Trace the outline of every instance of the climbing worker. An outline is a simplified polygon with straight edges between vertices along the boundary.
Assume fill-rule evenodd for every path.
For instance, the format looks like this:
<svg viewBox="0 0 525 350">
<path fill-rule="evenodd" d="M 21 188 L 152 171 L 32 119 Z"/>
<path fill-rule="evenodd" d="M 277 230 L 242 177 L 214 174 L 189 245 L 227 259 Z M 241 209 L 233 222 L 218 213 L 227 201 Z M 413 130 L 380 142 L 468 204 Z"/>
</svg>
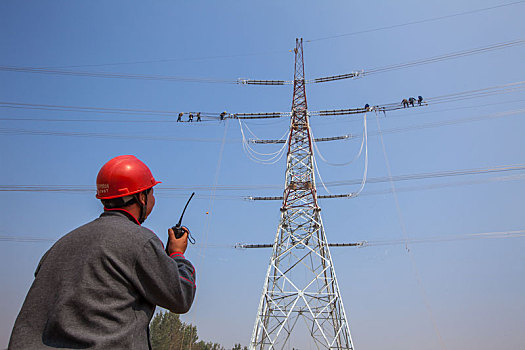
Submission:
<svg viewBox="0 0 525 350">
<path fill-rule="evenodd" d="M 182 117 L 184 113 L 180 112 L 182 113 L 179 113 L 177 120 L 177 122 L 182 122 Z"/>
<path fill-rule="evenodd" d="M 422 96 L 418 96 L 418 100 L 416 101 L 418 101 L 418 105 L 421 106 L 423 101 L 423 97 Z"/>
<path fill-rule="evenodd" d="M 191 113 L 190 112 L 188 122 L 192 122 L 193 120 L 193 114 Z"/>
<path fill-rule="evenodd" d="M 168 230 L 167 250 L 153 232 L 141 225 L 149 216 L 155 204 L 153 189 L 160 182 L 155 180 L 150 170 L 142 161 L 131 155 L 123 155 L 112 159 L 102 166 L 97 177 L 97 197 L 105 207 L 100 217 L 72 231 L 57 241 L 42 257 L 35 271 L 35 278 L 27 295 L 14 325 L 8 346 L 9 350 L 30 349 L 152 349 L 148 327 L 157 305 L 179 314 L 188 312 L 195 296 L 195 269 L 184 256 L 187 247 L 188 229 L 183 227 L 184 234 L 180 238 L 176 238 L 172 229 Z"/>
<path fill-rule="evenodd" d="M 222 112 L 220 115 L 220 119 L 221 121 L 224 120 L 225 117 L 227 113 L 226 112 L 227 111 Z"/>
<path fill-rule="evenodd" d="M 201 112 L 198 112 L 197 115 L 197 122 L 200 122 L 201 120 Z"/>
<path fill-rule="evenodd" d="M 414 97 L 410 97 L 408 101 L 409 101 L 410 105 L 413 107 L 416 100 Z"/>
<path fill-rule="evenodd" d="M 403 99 L 402 102 L 403 108 L 405 108 L 409 106 L 408 104 L 408 100 L 407 99 Z"/>
</svg>

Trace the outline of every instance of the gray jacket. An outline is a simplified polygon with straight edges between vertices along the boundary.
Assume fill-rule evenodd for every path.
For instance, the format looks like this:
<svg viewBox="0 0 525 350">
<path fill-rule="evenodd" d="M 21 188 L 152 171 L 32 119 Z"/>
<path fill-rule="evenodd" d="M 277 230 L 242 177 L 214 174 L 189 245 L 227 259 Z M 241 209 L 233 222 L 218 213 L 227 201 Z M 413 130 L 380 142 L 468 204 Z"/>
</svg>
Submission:
<svg viewBox="0 0 525 350">
<path fill-rule="evenodd" d="M 15 323 L 8 348 L 12 350 L 25 349 L 33 350 L 54 348 L 69 349 L 151 349 L 149 334 L 149 323 L 157 305 L 177 313 L 184 313 L 189 310 L 195 295 L 195 271 L 191 263 L 178 253 L 167 255 L 159 238 L 151 231 L 141 226 L 129 215 L 119 210 L 106 211 L 97 219 L 76 229 L 60 239 L 42 258 L 35 273 L 35 278 Z"/>
</svg>

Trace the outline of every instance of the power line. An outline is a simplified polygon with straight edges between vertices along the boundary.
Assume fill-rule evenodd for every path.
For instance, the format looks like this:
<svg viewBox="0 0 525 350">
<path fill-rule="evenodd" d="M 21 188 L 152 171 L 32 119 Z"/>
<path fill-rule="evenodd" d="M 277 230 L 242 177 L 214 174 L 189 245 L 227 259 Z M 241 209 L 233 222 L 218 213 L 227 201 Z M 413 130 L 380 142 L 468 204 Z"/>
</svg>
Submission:
<svg viewBox="0 0 525 350">
<path fill-rule="evenodd" d="M 54 118 L 18 117 L 12 117 L 0 116 L 0 120 L 9 121 L 26 121 L 49 122 L 87 122 L 120 123 L 174 123 L 173 116 L 178 112 L 170 112 L 172 115 L 166 115 L 167 119 L 162 120 L 146 119 L 114 119 L 110 120 L 99 118 L 88 119 L 82 118 L 74 118 L 64 119 L 56 117 Z M 521 99 L 516 100 L 505 101 L 483 104 L 477 104 L 473 106 L 467 106 L 421 112 L 410 115 L 432 114 L 450 111 L 455 111 L 463 109 L 469 109 L 497 105 L 507 105 L 511 103 L 522 102 L 525 100 Z M 348 134 L 346 135 L 324 138 L 317 138 L 316 141 L 326 141 L 344 139 L 351 139 L 355 137 L 354 135 Z M 215 115 L 209 111 L 207 116 L 202 116 L 202 122 L 209 122 L 216 121 L 218 117 L 210 117 L 210 115 Z M 275 140 L 257 140 L 249 139 L 248 142 L 260 144 L 271 143 L 276 143 Z M 6 102 L 0 102 L 0 107 L 0 108 L 5 107 L 9 108 L 11 107 L 1 105 L 1 104 Z M 144 115 L 152 115 L 152 113 L 144 113 Z M 407 115 L 395 115 L 398 117 Z M 66 110 L 58 110 L 61 111 L 68 111 Z M 263 124 L 268 126 L 268 123 Z M 187 115 L 189 112 L 185 112 Z M 191 112 L 195 114 L 197 112 Z"/>
<path fill-rule="evenodd" d="M 472 122 L 490 119 L 494 119 L 508 116 L 519 115 L 525 113 L 525 109 L 520 109 L 518 110 L 514 110 L 502 112 L 495 113 L 479 116 L 448 120 L 441 121 L 404 127 L 388 129 L 383 130 L 382 134 L 392 134 L 404 132 L 409 131 L 426 129 L 459 124 Z M 378 131 L 369 133 L 371 136 L 375 136 L 380 135 Z"/>
<path fill-rule="evenodd" d="M 137 135 L 112 134 L 100 133 L 74 132 L 49 131 L 39 130 L 18 129 L 0 128 L 0 134 L 22 135 L 45 136 L 55 136 L 78 137 L 92 138 L 115 139 L 136 139 L 152 141 L 163 141 L 186 142 L 203 142 L 210 143 L 221 142 L 221 139 L 203 138 L 175 137 L 167 136 L 150 136 L 141 134 Z M 237 142 L 237 140 L 229 140 L 226 142 Z"/>
<path fill-rule="evenodd" d="M 522 114 L 525 113 L 525 109 L 519 109 L 508 111 L 495 113 L 479 116 L 448 120 L 416 125 L 405 127 L 395 128 L 383 130 L 382 134 L 392 134 L 415 130 L 420 130 L 439 127 L 443 126 L 454 125 L 478 121 Z M 327 138 L 317 138 L 313 140 L 315 142 L 341 140 L 351 140 L 357 138 L 359 135 L 349 134 L 340 136 Z M 249 140 L 249 142 L 259 144 L 274 144 L 285 143 L 281 140 Z M 369 133 L 370 136 L 375 136 L 380 135 L 378 131 Z"/>
<path fill-rule="evenodd" d="M 7 121 L 25 121 L 48 122 L 85 122 L 118 123 L 170 123 L 174 123 L 176 122 L 173 118 L 164 120 L 149 120 L 143 119 L 139 120 L 129 119 L 121 119 L 117 120 L 113 119 L 99 119 L 101 118 L 93 119 L 71 119 L 49 118 L 32 118 L 22 117 L 18 118 L 14 117 L 0 117 L 0 120 Z M 204 120 L 201 122 L 210 122 L 210 120 Z"/>
<path fill-rule="evenodd" d="M 437 184 L 426 184 L 414 186 L 406 186 L 397 188 L 397 192 L 416 192 L 428 190 L 432 190 L 463 186 L 484 184 L 500 182 L 519 181 L 525 180 L 525 174 L 515 174 L 517 175 L 485 178 L 481 179 L 471 179 L 467 180 L 442 182 Z M 215 198 L 219 200 L 232 200 L 236 201 L 241 200 L 253 201 L 254 196 L 226 195 L 216 195 Z M 390 189 L 386 189 L 382 190 L 366 190 L 360 193 L 359 197 L 365 196 L 388 195 L 392 193 Z M 164 192 L 158 192 L 159 197 L 168 198 L 187 198 L 187 192 L 182 193 Z M 341 195 L 319 195 L 318 199 L 343 198 L 355 198 L 355 196 L 350 196 L 346 193 Z M 196 195 L 195 198 L 208 200 L 211 196 L 206 194 Z M 260 198 L 264 198 L 267 200 L 282 200 L 282 197 L 257 197 Z M 92 194 L 93 190 L 90 191 Z"/>
<path fill-rule="evenodd" d="M 391 29 L 403 27 L 412 25 L 437 21 L 449 18 L 472 14 L 504 7 L 520 4 L 525 1 L 515 1 L 517 2 L 508 3 L 489 7 L 466 11 L 448 15 L 441 16 L 414 21 L 404 23 L 381 27 L 347 33 L 323 37 L 314 39 L 306 40 L 304 41 L 307 43 L 320 41 L 362 34 L 374 32 Z"/>
<path fill-rule="evenodd" d="M 40 68 L 47 68 L 45 69 L 54 68 L 80 68 L 91 67 L 114 66 L 128 65 L 145 64 L 155 63 L 178 62 L 199 61 L 220 59 L 242 57 L 265 56 L 269 55 L 284 54 L 284 53 L 289 54 L 291 50 L 273 51 L 253 53 L 238 54 L 218 55 L 213 56 L 191 57 L 170 58 L 162 59 L 157 59 L 134 61 L 126 61 L 109 63 L 89 64 L 69 65 L 55 66 L 37 67 Z"/>
<path fill-rule="evenodd" d="M 525 164 L 512 164 L 510 165 L 502 165 L 490 167 L 439 171 L 412 174 L 394 175 L 390 178 L 393 182 L 399 182 L 430 179 L 437 178 L 449 178 L 461 176 L 503 173 L 521 171 L 525 171 Z M 181 186 L 158 186 L 155 193 L 183 192 L 198 191 L 209 191 L 213 190 L 220 191 L 242 191 L 251 190 L 274 189 L 282 187 L 277 184 L 263 184 L 261 185 L 225 185 L 209 186 L 203 185 Z M 22 185 L 4 184 L 0 186 L 0 192 L 74 192 L 78 193 L 95 191 L 95 187 L 86 185 L 67 185 L 63 184 L 55 185 Z M 330 187 L 334 187 L 360 184 L 363 179 L 354 179 L 352 180 L 332 181 L 324 183 Z M 387 177 L 368 177 L 367 183 L 385 183 L 391 180 Z M 197 192 L 196 199 L 199 195 Z"/>
<path fill-rule="evenodd" d="M 499 182 L 516 181 L 521 181 L 525 179 L 525 174 L 519 174 L 514 176 L 497 177 L 481 179 L 439 183 L 435 184 L 428 184 L 413 186 L 409 186 L 396 188 L 396 192 L 413 192 L 446 188 L 453 187 Z M 278 201 L 282 200 L 282 196 L 250 196 L 243 198 L 249 201 Z M 318 199 L 327 199 L 356 198 L 357 196 L 352 193 L 345 193 L 339 194 L 318 195 Z M 360 193 L 359 197 L 365 196 L 384 195 L 392 194 L 393 193 L 391 189 L 376 190 L 367 190 Z"/>
<path fill-rule="evenodd" d="M 508 105 L 514 103 L 520 102 L 524 102 L 525 99 L 512 99 L 514 100 L 509 100 L 490 103 L 470 105 L 465 106 L 448 108 L 444 109 L 440 109 L 436 110 L 436 109 L 421 111 L 423 110 L 418 110 L 418 112 L 407 114 L 393 114 L 389 115 L 389 118 L 396 117 L 396 118 L 410 116 L 414 116 L 440 113 L 454 111 L 484 107 L 500 105 Z M 324 122 L 320 124 L 325 124 Z"/>
<path fill-rule="evenodd" d="M 308 111 L 309 116 L 318 116 L 323 117 L 344 115 L 363 114 L 371 111 L 380 112 L 384 112 L 410 108 L 427 106 L 430 104 L 438 104 L 454 102 L 476 98 L 486 97 L 522 91 L 525 90 L 525 80 L 516 82 L 479 89 L 465 91 L 428 98 L 421 104 L 406 107 L 400 102 L 390 103 L 365 107 L 340 109 L 313 111 Z M 286 117 L 290 116 L 290 112 L 278 112 L 264 113 L 233 113 L 227 118 L 244 119 L 268 119 Z"/>
<path fill-rule="evenodd" d="M 438 243 L 452 241 L 470 240 L 489 239 L 503 239 L 525 237 L 525 230 L 514 230 L 512 231 L 502 231 L 478 233 L 466 234 L 435 236 L 423 238 L 416 238 L 408 239 L 409 244 L 420 243 Z M 408 241 L 404 239 L 399 239 L 395 240 L 385 240 L 361 241 L 350 243 L 329 243 L 329 247 L 357 247 L 362 248 L 367 247 L 404 244 Z M 237 243 L 234 248 L 243 250 L 247 249 L 272 248 L 274 244 L 255 244 Z"/>
<path fill-rule="evenodd" d="M 461 181 L 448 182 L 433 184 L 427 184 L 421 185 L 400 187 L 396 188 L 396 192 L 415 192 L 427 190 L 431 190 L 472 185 L 500 182 L 517 181 L 521 181 L 525 179 L 525 174 L 516 174 L 518 175 L 496 177 L 481 179 L 473 179 Z M 385 190 L 369 190 L 360 194 L 360 196 L 365 196 L 384 195 L 393 193 L 390 188 Z"/>
<path fill-rule="evenodd" d="M 0 128 L 0 134 L 11 135 L 53 136 L 116 139 L 138 139 L 152 141 L 196 142 L 203 142 L 216 143 L 221 141 L 219 139 L 205 138 L 195 138 L 164 136 L 134 135 L 79 132 L 51 131 L 22 129 Z M 517 115 L 524 113 L 525 109 L 520 109 L 479 116 L 453 120 L 449 120 L 437 122 L 415 125 L 407 127 L 397 128 L 383 130 L 383 134 L 392 134 L 415 130 L 419 130 L 471 122 Z M 331 137 L 315 138 L 313 142 L 319 142 L 341 140 L 352 140 L 358 136 L 351 134 Z M 285 140 L 260 140 L 248 139 L 245 143 L 264 144 L 280 144 L 285 143 Z M 40 120 L 38 119 L 30 119 L 0 118 L 0 120 Z M 242 140 L 237 139 L 230 139 L 225 142 L 232 143 L 236 143 Z M 370 132 L 369 136 L 378 136 L 379 132 Z M 199 122 L 187 124 L 196 126 Z M 68 121 L 55 119 L 52 121 Z M 149 121 L 161 123 L 163 121 Z M 100 121 L 111 122 L 113 121 L 100 120 Z"/>
<path fill-rule="evenodd" d="M 525 237 L 525 230 L 515 230 L 513 231 L 505 231 L 489 232 L 468 234 L 454 235 L 436 236 L 425 238 L 411 238 L 407 241 L 412 244 L 417 243 L 434 243 L 452 241 L 467 240 L 490 239 L 512 238 Z M 405 239 L 400 240 L 387 240 L 369 241 L 371 242 L 364 241 L 363 247 L 374 246 L 394 245 L 405 244 Z"/>
<path fill-rule="evenodd" d="M 464 57 L 476 54 L 483 53 L 500 49 L 521 45 L 525 43 L 524 39 L 514 40 L 514 41 L 499 43 L 483 47 L 476 48 L 447 54 L 443 55 L 436 56 L 429 58 L 417 60 L 405 63 L 396 64 L 377 68 L 363 71 L 362 75 L 369 75 L 374 74 L 400 69 L 433 63 L 456 58 Z"/>
<path fill-rule="evenodd" d="M 185 114 L 196 113 L 199 111 L 185 111 L 161 110 L 139 109 L 135 108 L 109 107 L 79 106 L 44 104 L 39 104 L 15 102 L 0 101 L 0 108 L 27 109 L 49 110 L 56 111 L 68 111 L 92 113 L 127 114 L 125 115 L 145 115 L 168 116 L 175 117 L 181 112 Z M 201 116 L 209 118 L 219 119 L 219 113 L 209 112 L 201 112 Z"/>
<path fill-rule="evenodd" d="M 425 106 L 431 104 L 438 104 L 454 102 L 470 99 L 517 92 L 525 90 L 525 81 L 520 81 L 518 82 L 511 83 L 485 88 L 459 92 L 450 94 L 427 98 L 422 105 L 408 107 L 404 107 L 401 102 L 378 105 L 371 106 L 367 108 L 363 107 L 359 108 L 314 111 L 308 112 L 312 116 L 327 116 L 348 115 L 365 113 L 370 111 L 383 112 Z"/>
<path fill-rule="evenodd" d="M 368 178 L 367 183 L 384 183 L 392 181 L 397 182 L 415 180 L 420 180 L 434 178 L 444 178 L 461 176 L 472 175 L 518 171 L 525 170 L 525 164 L 517 164 L 513 165 L 507 165 L 482 168 L 476 168 L 446 171 L 441 171 L 421 173 L 400 175 L 394 175 L 390 177 L 376 177 Z M 325 183 L 330 186 L 340 186 L 353 185 L 361 183 L 361 179 L 357 179 L 353 180 L 335 181 Z"/>
<path fill-rule="evenodd" d="M 386 66 L 365 70 L 354 71 L 354 72 L 306 80 L 305 83 L 312 84 L 359 78 L 369 75 L 407 68 L 439 62 L 488 52 L 511 47 L 521 45 L 525 43 L 524 39 L 513 40 L 515 41 L 502 42 L 482 47 L 460 51 L 450 53 L 403 63 L 394 64 Z M 238 84 L 249 85 L 286 85 L 293 84 L 293 81 L 287 80 L 255 80 L 242 78 L 238 79 Z"/>
<path fill-rule="evenodd" d="M 0 66 L 0 71 L 20 72 L 27 73 L 48 74 L 52 75 L 85 77 L 108 78 L 154 81 L 180 82 L 203 83 L 237 84 L 239 83 L 235 80 L 231 80 L 208 78 L 180 77 L 176 76 L 160 75 L 135 74 L 125 73 L 96 72 L 84 71 L 78 71 L 59 69 L 13 66 Z"/>
<path fill-rule="evenodd" d="M 241 78 L 234 80 L 208 78 L 182 77 L 163 75 L 156 75 L 121 73 L 99 72 L 67 70 L 54 68 L 24 67 L 17 66 L 0 66 L 0 71 L 5 71 L 44 74 L 67 76 L 126 79 L 141 80 L 178 82 L 207 83 L 235 84 L 248 85 L 272 85 L 276 86 L 293 84 L 293 81 L 287 80 L 257 80 Z M 483 47 L 455 52 L 447 54 L 424 59 L 366 70 L 357 71 L 338 75 L 318 78 L 306 81 L 305 83 L 320 83 L 348 79 L 353 79 L 368 75 L 380 73 L 422 65 L 478 54 L 524 44 L 525 40 L 520 39 L 514 41 L 498 43 Z"/>
<path fill-rule="evenodd" d="M 346 79 L 354 79 L 369 75 L 402 69 L 439 62 L 447 60 L 459 58 L 492 51 L 515 46 L 525 44 L 525 40 L 520 39 L 508 42 L 499 43 L 483 47 L 460 51 L 451 53 L 413 61 L 390 65 L 367 70 L 363 70 L 346 74 L 314 79 L 306 82 L 308 83 L 319 83 L 328 82 Z"/>
<path fill-rule="evenodd" d="M 525 83 L 525 80 L 521 81 L 495 86 L 479 89 L 471 90 L 449 94 L 443 95 L 438 96 L 427 99 L 427 100 L 435 102 L 449 101 L 451 99 L 462 99 L 473 96 L 475 97 L 480 95 L 484 96 L 489 93 L 510 92 L 516 91 L 515 89 L 519 89 L 518 91 L 520 91 Z"/>
<path fill-rule="evenodd" d="M 442 182 L 438 184 L 426 184 L 414 186 L 406 186 L 397 188 L 397 192 L 415 192 L 473 185 L 487 184 L 491 183 L 517 181 L 521 181 L 525 180 L 525 174 L 515 174 L 517 175 L 485 178 L 481 179 L 471 179 L 467 180 Z M 58 188 L 49 188 L 49 186 L 39 189 L 37 185 L 30 189 L 18 190 L 4 190 L 0 189 L 0 192 L 53 193 L 75 194 L 90 193 L 94 193 L 94 189 L 90 187 L 62 189 Z M 177 198 L 186 199 L 189 190 L 171 191 L 165 191 L 160 188 L 157 192 L 157 196 L 163 198 Z M 251 196 L 216 194 L 213 199 L 225 201 L 243 201 L 250 200 Z M 379 190 L 372 190 L 366 189 L 358 197 L 366 196 L 387 195 L 391 194 L 391 190 L 387 189 Z M 319 195 L 318 199 L 337 198 L 353 198 L 346 195 Z M 194 197 L 197 200 L 210 200 L 211 194 L 201 192 Z M 281 197 L 265 197 L 269 200 L 277 200 Z M 219 187 L 218 190 L 224 190 Z"/>
<path fill-rule="evenodd" d="M 491 239 L 504 239 L 525 237 L 525 230 L 513 230 L 511 231 L 501 231 L 478 233 L 435 236 L 424 238 L 414 239 L 410 239 L 408 243 L 438 243 L 452 241 L 470 240 Z M 361 248 L 379 246 L 395 245 L 404 244 L 406 240 L 374 240 L 370 241 L 364 240 L 351 243 L 329 243 L 329 247 L 357 247 Z M 59 238 L 50 238 L 36 237 L 17 235 L 0 235 L 0 242 L 7 242 L 50 243 L 56 242 Z M 205 244 L 209 248 L 233 248 L 243 250 L 253 248 L 272 248 L 273 244 L 254 244 L 238 243 L 234 245 L 216 244 Z M 199 246 L 198 242 L 195 246 Z"/>
</svg>

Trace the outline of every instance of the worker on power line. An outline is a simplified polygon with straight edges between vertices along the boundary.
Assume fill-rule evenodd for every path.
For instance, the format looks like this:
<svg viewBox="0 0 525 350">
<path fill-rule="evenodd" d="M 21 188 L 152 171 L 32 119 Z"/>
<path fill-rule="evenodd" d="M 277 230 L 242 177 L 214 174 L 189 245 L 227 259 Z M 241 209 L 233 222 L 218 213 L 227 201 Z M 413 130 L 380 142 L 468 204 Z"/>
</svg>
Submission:
<svg viewBox="0 0 525 350">
<path fill-rule="evenodd" d="M 421 106 L 423 101 L 423 97 L 422 96 L 418 96 L 418 100 L 417 101 L 419 106 Z"/>
<path fill-rule="evenodd" d="M 221 121 L 225 119 L 226 113 L 227 115 L 226 111 L 223 111 L 220 115 L 220 119 Z"/>
<path fill-rule="evenodd" d="M 366 103 L 364 107 L 365 111 L 369 111 L 370 110 L 370 106 L 367 102 L 367 105 Z"/>
<path fill-rule="evenodd" d="M 403 99 L 402 102 L 403 107 L 405 108 L 409 106 L 408 100 L 407 99 Z"/>
<path fill-rule="evenodd" d="M 408 101 L 413 108 L 414 106 L 414 104 L 416 100 L 414 97 L 410 97 Z"/>
<path fill-rule="evenodd" d="M 184 113 L 182 113 L 182 112 L 178 114 L 177 122 L 182 122 L 182 117 Z"/>
<path fill-rule="evenodd" d="M 97 177 L 97 197 L 104 204 L 104 211 L 99 218 L 72 231 L 60 239 L 45 253 L 37 267 L 34 280 L 14 325 L 9 344 L 9 350 L 28 349 L 34 350 L 55 348 L 69 349 L 151 349 L 148 326 L 157 305 L 176 313 L 186 313 L 191 307 L 195 294 L 195 269 L 185 256 L 189 231 L 186 227 L 181 238 L 176 238 L 172 229 L 168 229 L 168 240 L 166 251 L 161 241 L 154 233 L 141 225 L 150 214 L 155 204 L 153 187 L 159 183 L 145 164 L 131 154 L 110 159 L 100 170 Z"/>
<path fill-rule="evenodd" d="M 197 115 L 197 122 L 201 122 L 201 112 L 198 112 Z"/>
<path fill-rule="evenodd" d="M 191 113 L 190 112 L 188 122 L 192 122 L 193 120 L 193 114 Z"/>
</svg>

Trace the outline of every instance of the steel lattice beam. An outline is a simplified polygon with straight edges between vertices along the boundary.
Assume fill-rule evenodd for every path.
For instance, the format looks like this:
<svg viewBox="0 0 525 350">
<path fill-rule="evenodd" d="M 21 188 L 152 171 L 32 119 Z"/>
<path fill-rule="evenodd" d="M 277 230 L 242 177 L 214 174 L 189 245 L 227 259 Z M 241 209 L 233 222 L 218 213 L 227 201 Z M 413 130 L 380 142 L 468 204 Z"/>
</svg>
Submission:
<svg viewBox="0 0 525 350">
<path fill-rule="evenodd" d="M 284 191 L 282 199 L 281 218 L 275 239 L 250 345 L 250 349 L 281 349 L 297 346 L 298 337 L 309 337 L 318 349 L 339 349 L 354 350 L 330 253 L 321 218 L 317 197 L 314 173 L 312 143 L 307 107 L 302 40 L 297 39 L 295 53 L 294 93 L 293 94 Z M 304 324 L 304 334 L 293 333 Z"/>
</svg>

